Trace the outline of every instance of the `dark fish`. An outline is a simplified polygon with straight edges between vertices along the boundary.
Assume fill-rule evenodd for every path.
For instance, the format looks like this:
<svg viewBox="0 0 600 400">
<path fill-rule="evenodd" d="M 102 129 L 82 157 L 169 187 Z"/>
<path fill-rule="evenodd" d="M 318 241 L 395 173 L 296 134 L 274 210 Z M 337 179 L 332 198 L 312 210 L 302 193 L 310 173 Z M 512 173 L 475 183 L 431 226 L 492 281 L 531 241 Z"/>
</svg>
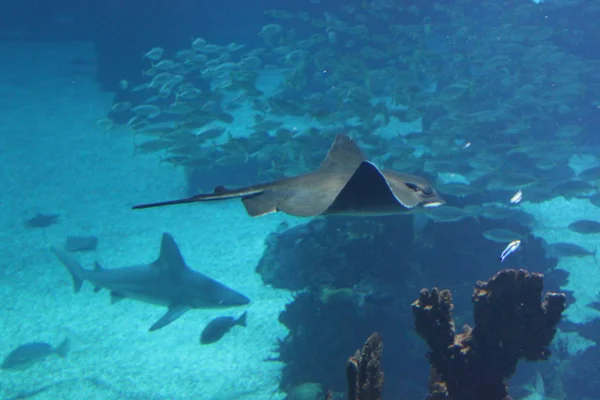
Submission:
<svg viewBox="0 0 600 400">
<path fill-rule="evenodd" d="M 600 311 L 600 301 L 593 301 L 586 306 L 593 309 Z"/>
<path fill-rule="evenodd" d="M 595 190 L 593 185 L 586 181 L 582 180 L 570 180 L 557 185 L 552 188 L 551 193 L 554 196 L 562 196 L 566 198 L 588 195 L 591 191 Z"/>
<path fill-rule="evenodd" d="M 45 228 L 52 225 L 57 224 L 60 216 L 59 214 L 44 214 L 38 213 L 33 217 L 25 221 L 25 226 L 29 228 Z"/>
<path fill-rule="evenodd" d="M 47 343 L 39 342 L 28 343 L 20 346 L 8 354 L 2 363 L 1 368 L 5 370 L 22 370 L 28 368 L 34 364 L 42 361 L 49 356 L 56 354 L 62 358 L 66 357 L 69 349 L 69 341 L 66 337 L 61 344 L 56 348 Z"/>
<path fill-rule="evenodd" d="M 219 127 L 215 128 L 208 129 L 196 134 L 197 139 L 201 141 L 216 139 L 220 137 L 225 131 L 225 128 Z"/>
<path fill-rule="evenodd" d="M 229 316 L 219 317 L 212 320 L 205 328 L 202 332 L 200 338 L 200 344 L 210 344 L 215 342 L 219 340 L 233 327 L 237 325 L 245 327 L 247 326 L 246 322 L 247 312 L 245 312 L 237 319 Z"/>
<path fill-rule="evenodd" d="M 596 249 L 593 252 L 581 246 L 571 243 L 563 242 L 559 242 L 548 245 L 549 254 L 556 257 L 573 257 L 596 256 Z"/>
<path fill-rule="evenodd" d="M 171 146 L 172 142 L 162 139 L 157 139 L 155 140 L 151 140 L 140 143 L 135 145 L 135 154 L 147 154 L 156 152 L 167 149 Z"/>
<path fill-rule="evenodd" d="M 449 195 L 459 197 L 464 197 L 478 193 L 480 191 L 476 188 L 462 183 L 447 183 L 438 187 L 438 192 Z"/>
<path fill-rule="evenodd" d="M 597 207 L 600 207 L 600 192 L 597 193 L 588 198 L 591 204 L 592 204 Z"/>
<path fill-rule="evenodd" d="M 277 232 L 282 232 L 289 228 L 289 223 L 287 221 L 283 221 L 277 226 L 276 231 Z"/>
<path fill-rule="evenodd" d="M 600 233 L 600 223 L 596 221 L 590 220 L 579 220 L 570 224 L 568 227 L 571 231 L 583 234 L 595 234 Z"/>
<path fill-rule="evenodd" d="M 66 251 L 71 252 L 79 252 L 92 251 L 96 249 L 98 244 L 98 238 L 94 236 L 70 236 L 66 238 L 64 247 Z"/>
<path fill-rule="evenodd" d="M 589 168 L 582 171 L 578 174 L 578 178 L 583 180 L 590 181 L 595 181 L 600 180 L 600 167 L 591 167 L 593 168 Z"/>
<path fill-rule="evenodd" d="M 505 229 L 493 229 L 483 232 L 482 234 L 486 239 L 498 243 L 509 243 L 518 240 L 524 240 L 524 236 L 518 233 Z"/>
</svg>

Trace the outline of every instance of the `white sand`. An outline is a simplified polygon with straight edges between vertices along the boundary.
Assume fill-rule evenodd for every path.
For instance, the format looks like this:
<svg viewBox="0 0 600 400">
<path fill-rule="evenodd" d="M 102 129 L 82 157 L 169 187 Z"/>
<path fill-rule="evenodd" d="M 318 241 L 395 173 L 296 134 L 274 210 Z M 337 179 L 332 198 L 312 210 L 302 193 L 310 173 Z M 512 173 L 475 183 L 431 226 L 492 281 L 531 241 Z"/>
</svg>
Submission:
<svg viewBox="0 0 600 400">
<path fill-rule="evenodd" d="M 288 333 L 276 318 L 292 297 L 288 292 L 265 287 L 254 270 L 264 249 L 264 239 L 283 220 L 298 222 L 282 214 L 256 219 L 248 217 L 239 201 L 132 212 L 130 205 L 184 195 L 185 185 L 182 171 L 159 162 L 156 156 L 133 156 L 133 136 L 125 131 L 106 132 L 95 124 L 111 106 L 112 94 L 100 92 L 92 73 L 74 75 L 67 63 L 74 58 L 94 61 L 92 44 L 43 45 L 18 43 L 0 45 L 4 60 L 0 65 L 0 232 L 2 308 L 0 322 L 2 356 L 17 346 L 32 341 L 45 341 L 56 345 L 68 334 L 72 340 L 72 350 L 65 360 L 53 357 L 24 371 L 0 371 L 0 398 L 6 398 L 66 379 L 97 378 L 110 385 L 115 391 L 84 381 L 66 382 L 35 397 L 39 399 L 125 399 L 130 394 L 139 398 L 198 399 L 268 399 L 276 389 L 283 364 L 262 361 L 275 355 L 277 340 Z M 198 336 L 207 322 L 219 315 L 240 315 L 245 308 L 222 310 L 192 310 L 171 325 L 149 334 L 148 327 L 164 314 L 165 308 L 127 300 L 110 306 L 107 292 L 95 294 L 89 284 L 78 294 L 73 293 L 70 276 L 47 250 L 49 244 L 63 241 L 67 235 L 90 234 L 98 236 L 100 244 L 96 254 L 77 256 L 87 268 L 96 258 L 106 269 L 150 262 L 158 256 L 160 238 L 163 231 L 173 234 L 188 265 L 251 297 L 252 303 L 248 308 L 248 328 L 236 328 L 214 345 L 200 346 Z M 21 222 L 37 213 L 61 213 L 60 223 L 43 230 L 26 230 Z"/>
</svg>

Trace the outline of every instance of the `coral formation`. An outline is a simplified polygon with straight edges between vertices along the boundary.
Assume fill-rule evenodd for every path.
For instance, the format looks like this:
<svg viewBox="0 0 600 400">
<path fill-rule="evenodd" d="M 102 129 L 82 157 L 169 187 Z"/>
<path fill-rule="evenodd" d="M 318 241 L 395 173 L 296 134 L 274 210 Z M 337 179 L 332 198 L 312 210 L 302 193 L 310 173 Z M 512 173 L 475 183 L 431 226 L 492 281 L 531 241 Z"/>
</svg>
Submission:
<svg viewBox="0 0 600 400">
<path fill-rule="evenodd" d="M 300 384 L 294 387 L 287 393 L 286 400 L 322 400 L 325 394 L 320 384 L 312 382 L 308 382 Z"/>
<path fill-rule="evenodd" d="M 356 342 L 362 342 L 374 331 L 379 331 L 382 337 L 397 338 L 407 336 L 402 340 L 390 340 L 386 345 L 386 353 L 390 356 L 382 358 L 382 368 L 391 376 L 403 376 L 402 380 L 390 380 L 386 385 L 387 393 L 408 393 L 409 398 L 416 398 L 422 393 L 428 368 L 424 363 L 415 366 L 422 357 L 424 349 L 416 335 L 409 335 L 412 321 L 412 313 L 409 307 L 400 307 L 410 301 L 389 303 L 384 307 L 367 300 L 362 317 L 355 306 L 346 301 L 322 304 L 319 292 L 304 292 L 297 295 L 280 316 L 280 322 L 289 328 L 289 335 L 279 343 L 277 360 L 285 363 L 281 384 L 281 390 L 288 392 L 296 386 L 305 382 L 317 382 L 336 393 L 344 393 L 347 389 L 346 377 L 338 372 L 340 367 L 346 364 L 349 354 L 347 349 L 356 349 Z M 390 355 L 402 353 L 404 362 L 400 364 Z"/>
<path fill-rule="evenodd" d="M 408 306 L 415 298 L 415 288 L 429 287 L 432 280 L 440 282 L 455 295 L 454 304 L 459 312 L 452 315 L 458 327 L 472 319 L 470 308 L 473 263 L 479 264 L 478 273 L 492 277 L 498 264 L 488 262 L 491 254 L 496 255 L 498 244 L 481 240 L 479 230 L 494 227 L 494 221 L 481 218 L 478 227 L 472 218 L 450 224 L 432 224 L 427 226 L 428 247 L 416 243 L 412 224 L 399 222 L 402 218 L 355 219 L 341 217 L 318 219 L 274 233 L 266 241 L 267 248 L 256 269 L 266 284 L 299 292 L 281 315 L 279 321 L 289 329 L 288 337 L 281 341 L 278 348 L 279 360 L 286 364 L 280 388 L 285 391 L 304 382 L 318 382 L 337 393 L 346 392 L 346 380 L 335 372 L 346 361 L 347 349 L 353 349 L 374 331 L 380 332 L 383 338 L 388 338 L 382 365 L 388 376 L 403 376 L 386 382 L 386 394 L 392 398 L 401 397 L 411 399 L 421 398 L 430 368 L 421 361 L 426 348 L 424 342 L 410 332 L 414 323 L 412 310 Z M 554 277 L 556 270 L 548 259 L 544 259 L 540 240 L 529 239 L 528 246 L 520 250 L 520 256 L 536 260 L 536 268 L 551 272 L 543 278 L 546 290 L 557 291 L 559 284 Z M 398 363 L 392 354 L 402 354 L 403 363 Z M 453 269 L 447 268 L 447 259 L 453 259 Z M 464 242 L 479 244 L 465 249 Z"/>
<path fill-rule="evenodd" d="M 556 327 L 565 308 L 565 295 L 557 293 L 547 293 L 540 303 L 543 286 L 543 275 L 522 270 L 501 270 L 488 282 L 478 282 L 473 293 L 475 328 L 465 325 L 462 333 L 456 334 L 452 314 L 453 305 L 450 290 L 423 289 L 418 300 L 412 304 L 414 314 L 416 331 L 427 343 L 431 350 L 427 355 L 432 366 L 428 399 L 468 399 L 509 400 L 506 381 L 514 372 L 518 361 L 523 358 L 529 361 L 546 360 L 550 354 L 548 347 L 556 332 Z"/>
<path fill-rule="evenodd" d="M 357 350 L 354 356 L 349 358 L 347 365 L 348 393 L 348 400 L 380 400 L 384 378 L 384 374 L 380 367 L 383 344 L 381 337 L 378 333 L 373 333 L 367 340 L 361 350 Z"/>
</svg>

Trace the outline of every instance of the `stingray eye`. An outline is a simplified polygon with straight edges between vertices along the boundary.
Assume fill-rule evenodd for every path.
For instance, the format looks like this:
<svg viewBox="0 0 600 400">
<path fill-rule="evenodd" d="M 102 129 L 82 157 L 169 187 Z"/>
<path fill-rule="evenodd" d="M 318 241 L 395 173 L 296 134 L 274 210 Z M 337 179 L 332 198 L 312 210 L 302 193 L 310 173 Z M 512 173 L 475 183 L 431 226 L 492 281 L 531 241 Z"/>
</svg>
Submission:
<svg viewBox="0 0 600 400">
<path fill-rule="evenodd" d="M 421 193 L 425 195 L 425 196 L 429 196 L 433 194 L 433 190 L 431 187 L 427 186 L 420 186 L 416 184 L 408 182 L 405 182 L 405 185 L 412 190 L 417 193 Z"/>
<path fill-rule="evenodd" d="M 418 192 L 422 190 L 415 184 L 409 182 L 405 182 L 405 185 L 412 190 L 416 192 Z"/>
<path fill-rule="evenodd" d="M 425 195 L 429 195 L 428 196 L 433 194 L 433 189 L 431 187 L 427 186 L 428 187 L 422 187 L 421 190 Z"/>
</svg>

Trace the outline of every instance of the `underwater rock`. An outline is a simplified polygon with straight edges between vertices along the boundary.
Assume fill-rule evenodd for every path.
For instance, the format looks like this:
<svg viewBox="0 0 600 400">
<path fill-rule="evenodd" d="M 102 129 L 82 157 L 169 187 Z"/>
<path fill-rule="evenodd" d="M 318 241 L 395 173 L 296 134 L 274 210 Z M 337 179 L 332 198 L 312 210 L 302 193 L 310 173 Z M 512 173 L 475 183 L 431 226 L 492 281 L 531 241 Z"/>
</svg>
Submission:
<svg viewBox="0 0 600 400">
<path fill-rule="evenodd" d="M 304 224 L 279 232 L 272 233 L 266 240 L 267 248 L 256 269 L 265 284 L 292 290 L 300 290 L 308 287 L 331 286 L 337 288 L 351 287 L 360 283 L 367 274 L 370 279 L 379 279 L 389 282 L 399 282 L 400 275 L 397 266 L 398 260 L 407 257 L 402 244 L 412 242 L 412 228 L 410 224 L 397 224 L 393 217 L 384 217 L 377 219 L 340 218 L 316 219 Z M 385 238 L 393 235 L 394 242 Z"/>
<path fill-rule="evenodd" d="M 361 350 L 357 350 L 354 356 L 349 358 L 347 365 L 348 395 L 348 400 L 381 400 L 381 392 L 384 379 L 384 375 L 380 367 L 383 344 L 381 337 L 379 333 L 373 333 L 367 340 Z"/>
<path fill-rule="evenodd" d="M 428 399 L 470 399 L 509 400 L 506 381 L 515 371 L 517 363 L 521 358 L 530 361 L 546 360 L 550 354 L 549 346 L 556 332 L 556 327 L 565 308 L 565 295 L 558 293 L 547 293 L 542 302 L 543 275 L 522 270 L 502 270 L 488 282 L 477 282 L 473 295 L 475 328 L 465 325 L 462 333 L 456 334 L 452 314 L 453 305 L 450 291 L 434 289 L 430 291 L 423 288 L 419 299 L 412 304 L 414 314 L 416 331 L 427 343 L 432 350 L 427 354 L 432 368 Z"/>
<path fill-rule="evenodd" d="M 322 400 L 324 397 L 324 392 L 320 384 L 312 382 L 307 382 L 298 385 L 294 387 L 287 393 L 286 400 Z"/>
<path fill-rule="evenodd" d="M 256 269 L 265 284 L 300 292 L 280 316 L 280 322 L 289 329 L 288 337 L 280 342 L 278 359 L 286 364 L 281 384 L 283 391 L 304 382 L 318 382 L 338 393 L 346 390 L 346 382 L 335 372 L 346 359 L 347 350 L 376 330 L 385 338 L 404 338 L 385 342 L 388 355 L 382 362 L 388 376 L 402 376 L 403 380 L 390 380 L 386 385 L 386 392 L 390 397 L 421 398 L 429 366 L 418 366 L 425 346 L 416 335 L 406 336 L 414 324 L 412 310 L 405 306 L 414 300 L 416 288 L 426 287 L 434 278 L 458 296 L 455 302 L 456 308 L 467 311 L 470 303 L 470 285 L 475 263 L 479 274 L 492 274 L 496 271 L 497 243 L 482 240 L 479 232 L 499 226 L 497 222 L 482 219 L 479 224 L 469 219 L 450 224 L 431 223 L 419 232 L 415 232 L 410 216 L 375 218 L 322 218 L 271 234 L 266 241 L 266 249 Z M 536 267 L 547 272 L 555 265 L 555 259 L 545 259 L 540 239 L 532 238 L 514 260 L 536 260 Z M 561 271 L 554 269 L 544 280 L 548 288 L 556 290 L 565 277 L 553 274 Z M 454 315 L 455 321 L 466 321 L 470 312 Z M 390 354 L 402 354 L 404 363 L 399 366 Z M 452 269 L 447 267 L 447 259 L 453 259 Z M 476 246 L 464 245 L 477 242 Z"/>
<path fill-rule="evenodd" d="M 395 338 L 402 337 L 402 340 L 391 340 L 385 345 L 388 357 L 382 360 L 383 367 L 390 376 L 402 376 L 403 380 L 391 380 L 386 387 L 387 393 L 406 393 L 408 398 L 416 398 L 423 393 L 423 376 L 427 375 L 428 368 L 425 364 L 419 365 L 424 349 L 416 335 L 409 334 L 412 317 L 410 307 L 403 306 L 409 301 L 396 300 L 383 306 L 366 302 L 362 313 L 357 313 L 356 305 L 348 306 L 347 302 L 323 304 L 321 294 L 315 291 L 299 293 L 279 317 L 279 321 L 289 329 L 289 335 L 279 342 L 278 361 L 285 363 L 282 379 L 280 383 L 281 390 L 288 392 L 292 388 L 304 382 L 317 382 L 336 393 L 345 392 L 348 386 L 344 374 L 338 372 L 341 366 L 348 362 L 348 349 L 354 348 L 375 330 L 384 337 Z M 401 354 L 406 363 L 400 366 L 392 354 Z"/>
</svg>

